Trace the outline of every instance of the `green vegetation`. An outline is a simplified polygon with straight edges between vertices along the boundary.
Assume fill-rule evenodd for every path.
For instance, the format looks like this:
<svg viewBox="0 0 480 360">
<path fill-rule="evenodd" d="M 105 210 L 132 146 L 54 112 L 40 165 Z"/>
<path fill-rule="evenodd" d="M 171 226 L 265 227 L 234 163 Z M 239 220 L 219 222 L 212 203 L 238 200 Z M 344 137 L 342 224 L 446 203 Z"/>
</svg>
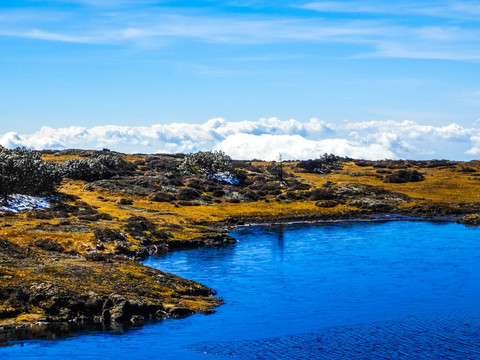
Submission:
<svg viewBox="0 0 480 360">
<path fill-rule="evenodd" d="M 62 167 L 64 176 L 76 180 L 93 181 L 103 179 L 108 179 L 114 176 L 120 176 L 131 175 L 135 170 L 135 165 L 125 160 L 120 156 L 115 154 L 110 154 L 104 151 L 106 153 L 97 153 L 87 160 L 73 159 L 65 162 Z"/>
<path fill-rule="evenodd" d="M 62 179 L 61 172 L 57 165 L 43 161 L 41 157 L 41 153 L 23 148 L 19 148 L 11 150 L 1 147 L 0 150 L 0 194 L 2 203 L 7 205 L 9 196 L 13 194 L 20 194 L 40 196 L 49 195 L 55 192 L 55 188 L 59 185 Z"/>
<path fill-rule="evenodd" d="M 219 172 L 226 173 L 232 173 L 234 170 L 233 161 L 230 156 L 221 151 L 201 151 L 195 153 L 187 154 L 184 159 L 184 160 L 180 166 L 180 169 L 193 174 L 202 174 L 207 176 L 211 176 Z"/>
<path fill-rule="evenodd" d="M 169 317 L 196 312 L 207 313 L 220 302 L 211 290 L 195 283 L 146 268 L 137 261 L 151 255 L 188 247 L 227 245 L 235 241 L 224 232 L 228 226 L 251 222 L 255 223 L 359 218 L 373 214 L 390 213 L 428 217 L 445 216 L 457 217 L 480 213 L 480 163 L 475 161 L 465 163 L 441 161 L 358 161 L 325 154 L 318 159 L 299 162 L 236 162 L 222 152 L 202 152 L 186 155 L 125 155 L 104 151 L 73 150 L 41 153 L 20 149 L 12 150 L 0 149 L 1 180 L 8 194 L 23 191 L 29 194 L 47 194 L 56 190 L 58 196 L 49 209 L 29 211 L 17 214 L 1 213 L 0 244 L 0 326 L 15 326 L 37 322 L 71 321 L 130 321 L 135 318 Z M 237 183 L 230 183 L 211 175 L 233 173 L 242 180 Z M 461 221 L 466 224 L 477 224 L 478 215 L 470 215 Z M 384 181 L 389 177 L 408 181 Z M 62 173 L 67 177 L 60 183 Z"/>
</svg>

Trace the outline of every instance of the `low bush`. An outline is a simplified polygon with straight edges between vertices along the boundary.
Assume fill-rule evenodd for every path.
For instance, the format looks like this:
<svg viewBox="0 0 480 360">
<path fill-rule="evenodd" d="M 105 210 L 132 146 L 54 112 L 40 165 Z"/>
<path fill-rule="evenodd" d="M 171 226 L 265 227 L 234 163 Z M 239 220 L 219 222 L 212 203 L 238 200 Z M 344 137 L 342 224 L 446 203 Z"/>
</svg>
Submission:
<svg viewBox="0 0 480 360">
<path fill-rule="evenodd" d="M 201 195 L 202 194 L 198 191 L 194 189 L 190 188 L 183 188 L 178 192 L 177 197 L 178 200 L 191 200 L 198 199 Z"/>
<path fill-rule="evenodd" d="M 121 156 L 114 154 L 96 154 L 87 160 L 72 159 L 67 161 L 63 164 L 63 172 L 65 177 L 76 180 L 83 180 L 89 182 L 104 179 L 109 179 L 116 175 L 121 176 L 130 175 L 135 172 L 136 166 L 129 162 L 124 160 Z"/>
<path fill-rule="evenodd" d="M 312 160 L 312 159 L 304 161 L 299 162 L 296 167 L 303 170 L 304 172 L 313 173 L 326 174 L 331 172 L 332 170 L 341 168 L 341 163 L 350 159 L 337 156 L 333 154 L 328 154 L 326 153 L 319 158 Z"/>
<path fill-rule="evenodd" d="M 176 199 L 175 195 L 167 192 L 156 192 L 148 196 L 148 198 L 150 201 L 159 202 L 170 202 Z"/>
<path fill-rule="evenodd" d="M 4 204 L 8 203 L 8 197 L 13 194 L 19 194 L 39 196 L 45 196 L 54 193 L 56 188 L 60 183 L 62 179 L 62 175 L 58 166 L 54 164 L 44 162 L 41 158 L 41 153 L 23 148 L 19 148 L 11 150 L 0 147 L 0 192 L 1 200 Z"/>
<path fill-rule="evenodd" d="M 386 175 L 383 181 L 383 182 L 388 183 L 397 183 L 416 182 L 423 181 L 424 177 L 421 173 L 416 170 L 412 170 L 402 169 L 404 170 L 399 170 L 394 172 L 394 173 Z"/>
<path fill-rule="evenodd" d="M 222 173 L 232 173 L 234 170 L 233 161 L 230 156 L 221 151 L 199 151 L 199 152 L 188 154 L 185 156 L 184 160 L 180 166 L 180 169 L 188 173 L 201 174 L 208 176 L 221 172 Z"/>
<path fill-rule="evenodd" d="M 330 188 L 323 187 L 321 188 L 316 188 L 310 191 L 310 195 L 309 199 L 313 201 L 324 200 L 332 200 L 336 197 L 334 193 Z"/>
</svg>

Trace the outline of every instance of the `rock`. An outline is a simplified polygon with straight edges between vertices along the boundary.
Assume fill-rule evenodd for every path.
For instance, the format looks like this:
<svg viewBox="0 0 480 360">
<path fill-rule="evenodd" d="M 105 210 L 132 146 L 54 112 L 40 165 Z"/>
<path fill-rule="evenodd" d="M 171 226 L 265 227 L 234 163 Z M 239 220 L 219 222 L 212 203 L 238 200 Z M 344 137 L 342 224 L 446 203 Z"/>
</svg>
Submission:
<svg viewBox="0 0 480 360">
<path fill-rule="evenodd" d="M 473 226 L 477 226 L 480 225 L 480 215 L 476 214 L 468 214 L 470 215 L 466 215 L 457 220 L 456 222 L 461 224 Z"/>
<path fill-rule="evenodd" d="M 165 318 L 167 314 L 164 307 L 161 303 L 155 304 L 148 304 L 142 301 L 138 301 L 133 299 L 129 300 L 118 294 L 112 294 L 104 303 L 102 309 L 102 320 L 107 323 L 111 321 L 118 323 L 124 323 L 130 321 L 143 321 L 150 318 Z"/>
<path fill-rule="evenodd" d="M 359 208 L 360 209 L 367 209 L 372 210 L 376 212 L 388 212 L 392 210 L 392 205 L 388 202 L 384 200 L 372 198 L 362 198 L 362 199 L 351 201 L 351 205 L 352 205 Z"/>
<path fill-rule="evenodd" d="M 194 312 L 190 309 L 179 307 L 172 307 L 167 310 L 170 317 L 176 318 L 180 318 L 189 316 L 193 314 Z"/>
<path fill-rule="evenodd" d="M 206 235 L 196 238 L 188 240 L 176 241 L 172 241 L 168 242 L 170 250 L 174 249 L 189 248 L 200 247 L 223 246 L 231 244 L 236 244 L 237 240 L 230 236 L 226 234 L 219 234 L 217 235 Z"/>
<path fill-rule="evenodd" d="M 112 301 L 112 306 L 109 310 L 110 312 L 111 320 L 117 322 L 124 322 L 130 320 L 132 314 L 130 314 L 129 309 L 129 302 L 120 295 L 115 294 L 110 296 L 110 298 Z"/>
</svg>

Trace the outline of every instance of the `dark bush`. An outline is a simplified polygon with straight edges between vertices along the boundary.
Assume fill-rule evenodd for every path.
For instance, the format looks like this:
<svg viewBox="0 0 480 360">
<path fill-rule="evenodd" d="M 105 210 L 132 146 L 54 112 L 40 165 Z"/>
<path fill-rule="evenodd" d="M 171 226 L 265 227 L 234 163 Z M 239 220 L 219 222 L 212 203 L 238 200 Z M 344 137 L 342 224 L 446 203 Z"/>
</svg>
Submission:
<svg viewBox="0 0 480 360">
<path fill-rule="evenodd" d="M 180 189 L 179 193 L 177 195 L 177 199 L 182 200 L 191 200 L 198 199 L 201 195 L 202 194 L 198 191 L 194 189 L 190 188 L 182 188 L 184 189 Z"/>
<path fill-rule="evenodd" d="M 197 178 L 193 178 L 186 181 L 185 183 L 188 187 L 196 189 L 201 191 L 205 191 L 205 190 L 207 183 L 205 180 L 202 180 Z"/>
<path fill-rule="evenodd" d="M 311 187 L 311 185 L 299 182 L 300 181 L 295 181 L 290 185 L 290 189 L 293 190 L 309 190 Z"/>
<path fill-rule="evenodd" d="M 124 234 L 116 230 L 107 228 L 97 228 L 99 229 L 95 229 L 94 233 L 95 239 L 96 237 L 97 242 L 102 242 L 111 243 L 117 241 L 126 241 L 126 238 Z"/>
<path fill-rule="evenodd" d="M 321 188 L 316 188 L 310 191 L 310 200 L 314 201 L 323 200 L 331 200 L 335 199 L 335 195 L 331 188 L 323 187 Z"/>
<path fill-rule="evenodd" d="M 148 196 L 148 198 L 150 201 L 159 202 L 170 202 L 176 199 L 175 195 L 170 193 L 164 192 L 156 192 Z"/>
<path fill-rule="evenodd" d="M 165 242 L 172 238 L 172 235 L 164 230 L 156 230 L 151 232 L 151 235 L 155 243 L 156 242 Z"/>
<path fill-rule="evenodd" d="M 133 200 L 131 199 L 125 198 L 121 198 L 117 200 L 116 204 L 119 205 L 131 205 L 133 204 Z"/>
<path fill-rule="evenodd" d="M 75 159 L 66 161 L 63 165 L 64 176 L 75 180 L 94 181 L 102 179 L 108 179 L 116 175 L 121 176 L 130 175 L 135 172 L 136 166 L 129 162 L 124 160 L 121 156 L 113 154 L 96 154 L 87 160 L 81 160 Z"/>
<path fill-rule="evenodd" d="M 34 244 L 35 247 L 42 249 L 46 251 L 61 252 L 65 252 L 65 248 L 62 245 L 55 241 L 47 238 L 48 239 L 40 239 L 35 241 Z"/>
<path fill-rule="evenodd" d="M 272 163 L 266 167 L 266 169 L 270 174 L 274 176 L 276 180 L 283 182 L 285 177 L 285 173 L 283 168 L 283 164 L 282 162 L 278 162 L 272 161 Z"/>
<path fill-rule="evenodd" d="M 245 197 L 250 201 L 255 201 L 259 200 L 261 196 L 257 193 L 253 191 L 246 191 L 244 194 Z"/>
<path fill-rule="evenodd" d="M 477 171 L 476 169 L 468 166 L 463 166 L 457 171 L 464 173 L 473 173 Z"/>
<path fill-rule="evenodd" d="M 287 191 L 285 194 L 286 199 L 289 200 L 300 200 L 304 199 L 304 195 L 302 193 L 298 193 L 294 191 Z"/>
<path fill-rule="evenodd" d="M 374 162 L 373 167 L 375 168 L 379 168 L 386 169 L 384 168 L 393 169 L 405 169 L 408 167 L 406 162 L 402 160 L 386 160 L 384 161 L 380 161 Z"/>
<path fill-rule="evenodd" d="M 219 190 L 214 190 L 212 193 L 213 196 L 216 197 L 223 197 L 225 195 L 225 191 L 221 189 L 217 189 Z"/>
<path fill-rule="evenodd" d="M 296 167 L 302 169 L 306 172 L 311 173 L 316 173 L 325 174 L 331 172 L 332 170 L 341 168 L 341 163 L 350 159 L 337 156 L 333 154 L 325 154 L 318 159 L 302 161 L 299 162 Z"/>
<path fill-rule="evenodd" d="M 416 182 L 423 181 L 424 177 L 421 173 L 416 170 L 398 170 L 391 174 L 385 176 L 383 182 L 388 183 L 397 183 Z"/>
<path fill-rule="evenodd" d="M 80 220 L 90 221 L 109 220 L 113 220 L 112 216 L 106 213 L 97 213 L 93 214 L 79 215 L 78 218 Z"/>
<path fill-rule="evenodd" d="M 447 167 L 452 167 L 457 165 L 458 163 L 458 162 L 447 160 L 432 160 L 427 162 L 424 167 L 428 168 Z"/>
<path fill-rule="evenodd" d="M 21 148 L 10 150 L 0 147 L 0 193 L 3 203 L 7 203 L 9 195 L 17 193 L 19 194 L 41 196 L 49 195 L 55 192 L 55 188 L 59 185 L 62 179 L 61 173 L 58 166 L 54 164 L 44 162 L 41 158 L 41 153 Z"/>
<path fill-rule="evenodd" d="M 146 159 L 145 164 L 146 168 L 151 169 L 157 171 L 172 172 L 176 172 L 178 169 L 180 162 L 177 160 L 173 158 L 168 158 L 153 156 L 151 156 Z"/>
<path fill-rule="evenodd" d="M 356 165 L 360 167 L 364 167 L 373 166 L 374 162 L 373 161 L 365 160 L 358 160 L 354 162 L 355 164 Z"/>
<path fill-rule="evenodd" d="M 124 227 L 125 231 L 134 237 L 143 235 L 147 231 L 156 231 L 156 225 L 152 222 L 144 217 L 140 216 L 132 216 L 125 221 L 127 222 Z"/>
</svg>

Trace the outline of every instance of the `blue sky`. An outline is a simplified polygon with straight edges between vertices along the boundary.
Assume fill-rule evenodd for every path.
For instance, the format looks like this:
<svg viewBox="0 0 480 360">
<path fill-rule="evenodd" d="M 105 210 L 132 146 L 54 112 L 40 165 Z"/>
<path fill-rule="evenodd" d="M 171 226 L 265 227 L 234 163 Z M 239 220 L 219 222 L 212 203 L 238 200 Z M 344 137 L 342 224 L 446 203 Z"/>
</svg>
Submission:
<svg viewBox="0 0 480 360">
<path fill-rule="evenodd" d="M 313 117 L 333 125 L 374 121 L 411 121 L 424 126 L 444 127 L 454 123 L 471 131 L 480 117 L 480 3 L 476 1 L 307 1 L 206 0 L 202 1 L 104 0 L 11 1 L 5 0 L 0 6 L 0 133 L 34 134 L 43 126 L 55 129 L 75 126 L 89 129 L 103 125 L 152 127 L 156 124 L 202 124 L 213 118 L 223 118 L 232 123 L 274 117 L 287 121 L 291 119 L 306 123 Z M 460 153 L 471 150 L 473 140 Z"/>
</svg>

